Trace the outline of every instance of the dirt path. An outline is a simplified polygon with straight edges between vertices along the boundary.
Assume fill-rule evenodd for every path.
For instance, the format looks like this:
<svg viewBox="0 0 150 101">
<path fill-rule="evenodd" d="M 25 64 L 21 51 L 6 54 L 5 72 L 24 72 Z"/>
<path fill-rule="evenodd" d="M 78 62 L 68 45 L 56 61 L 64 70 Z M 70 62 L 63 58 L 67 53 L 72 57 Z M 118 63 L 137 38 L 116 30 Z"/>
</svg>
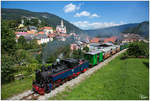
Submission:
<svg viewBox="0 0 150 101">
<path fill-rule="evenodd" d="M 40 96 L 39 95 L 38 100 L 47 100 L 51 97 L 56 96 L 56 94 L 61 92 L 65 90 L 65 89 L 69 87 L 70 88 L 75 85 L 84 80 L 96 71 L 101 68 L 105 65 L 107 64 L 116 57 L 122 53 L 126 51 L 126 50 L 127 49 L 123 50 L 109 58 L 103 62 L 94 67 L 90 69 L 84 73 L 80 74 L 77 78 L 71 80 L 58 87 L 53 90 L 48 94 L 42 95 L 44 96 Z M 21 99 L 25 96 L 27 96 L 32 93 L 34 93 L 30 90 L 29 90 L 25 92 L 20 94 L 8 99 L 9 100 L 17 100 Z"/>
</svg>

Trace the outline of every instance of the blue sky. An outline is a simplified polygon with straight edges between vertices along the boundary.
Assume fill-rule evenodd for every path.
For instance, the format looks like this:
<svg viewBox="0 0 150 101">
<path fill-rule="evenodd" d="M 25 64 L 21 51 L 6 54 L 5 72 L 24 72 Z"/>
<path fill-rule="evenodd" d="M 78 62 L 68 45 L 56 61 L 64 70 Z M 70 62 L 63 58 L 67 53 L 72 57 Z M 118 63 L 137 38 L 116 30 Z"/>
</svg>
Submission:
<svg viewBox="0 0 150 101">
<path fill-rule="evenodd" d="M 15 8 L 24 9 L 37 12 L 47 12 L 55 14 L 67 20 L 82 29 L 90 29 L 101 28 L 106 27 L 113 26 L 130 23 L 136 23 L 144 21 L 148 21 L 149 17 L 149 13 L 148 8 L 149 10 L 149 5 L 148 1 L 4 1 L 0 4 L 2 4 L 1 8 Z"/>
</svg>

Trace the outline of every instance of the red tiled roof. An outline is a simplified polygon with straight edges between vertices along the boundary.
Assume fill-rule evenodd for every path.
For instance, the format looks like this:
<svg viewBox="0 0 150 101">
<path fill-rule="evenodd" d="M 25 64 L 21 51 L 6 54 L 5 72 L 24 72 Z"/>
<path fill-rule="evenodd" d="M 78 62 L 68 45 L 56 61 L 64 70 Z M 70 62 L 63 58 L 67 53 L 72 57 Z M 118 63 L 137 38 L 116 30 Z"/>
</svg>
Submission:
<svg viewBox="0 0 150 101">
<path fill-rule="evenodd" d="M 38 34 L 45 34 L 43 33 L 45 32 L 42 31 L 38 32 Z"/>
<path fill-rule="evenodd" d="M 114 37 L 106 38 L 104 39 L 104 43 L 110 42 L 114 43 L 117 39 L 117 37 L 113 36 Z"/>
<path fill-rule="evenodd" d="M 61 34 L 58 36 L 62 36 L 67 37 L 69 35 L 67 34 Z"/>
<path fill-rule="evenodd" d="M 16 35 L 16 39 L 19 39 L 18 35 L 17 37 Z"/>
<path fill-rule="evenodd" d="M 56 34 L 49 34 L 48 37 L 52 37 L 51 38 L 56 36 Z"/>
<path fill-rule="evenodd" d="M 15 34 L 29 34 L 26 32 L 15 32 Z"/>
<path fill-rule="evenodd" d="M 34 30 L 30 30 L 32 31 L 27 31 L 28 34 L 35 34 L 37 32 Z"/>
<path fill-rule="evenodd" d="M 98 43 L 100 40 L 100 38 L 93 38 L 93 39 L 89 41 L 92 43 Z"/>
<path fill-rule="evenodd" d="M 39 29 L 49 29 L 49 30 L 53 28 L 51 27 L 43 27 Z"/>
</svg>

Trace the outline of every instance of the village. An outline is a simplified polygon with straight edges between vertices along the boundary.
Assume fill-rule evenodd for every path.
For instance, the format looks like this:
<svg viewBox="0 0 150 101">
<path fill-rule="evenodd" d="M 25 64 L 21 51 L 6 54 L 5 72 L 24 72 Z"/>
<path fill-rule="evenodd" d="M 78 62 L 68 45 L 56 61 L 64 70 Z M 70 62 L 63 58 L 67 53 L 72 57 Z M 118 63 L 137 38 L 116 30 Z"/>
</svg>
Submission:
<svg viewBox="0 0 150 101">
<path fill-rule="evenodd" d="M 60 21 L 60 25 L 57 25 L 55 29 L 57 30 L 54 30 L 54 28 L 49 26 L 45 26 L 40 28 L 38 28 L 34 26 L 29 26 L 28 31 L 25 27 L 24 24 L 24 20 L 22 20 L 20 25 L 19 25 L 17 29 L 18 31 L 15 32 L 16 36 L 16 43 L 21 35 L 22 36 L 28 41 L 35 39 L 39 45 L 49 43 L 47 42 L 51 42 L 55 40 L 61 41 L 65 42 L 67 38 L 73 37 L 76 41 L 74 43 L 70 44 L 70 49 L 72 50 L 76 50 L 81 49 L 81 50 L 85 47 L 89 47 L 87 48 L 92 49 L 94 45 L 109 44 L 115 44 L 128 43 L 137 41 L 141 41 L 148 42 L 148 41 L 144 39 L 145 38 L 140 36 L 140 35 L 133 33 L 123 33 L 119 36 L 114 36 L 102 38 L 96 37 L 91 37 L 86 35 L 85 37 L 79 37 L 82 36 L 77 34 L 79 33 L 67 33 L 67 29 L 65 25 L 64 24 L 63 20 Z"/>
</svg>

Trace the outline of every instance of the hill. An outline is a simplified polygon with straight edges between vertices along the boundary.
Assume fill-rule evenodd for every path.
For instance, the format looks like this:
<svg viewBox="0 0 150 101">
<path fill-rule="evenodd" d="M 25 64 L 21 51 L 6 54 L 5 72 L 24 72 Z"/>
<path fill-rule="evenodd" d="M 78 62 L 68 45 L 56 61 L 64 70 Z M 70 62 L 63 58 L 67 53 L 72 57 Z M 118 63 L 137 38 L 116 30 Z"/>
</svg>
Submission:
<svg viewBox="0 0 150 101">
<path fill-rule="evenodd" d="M 149 22 L 147 21 L 139 23 L 127 24 L 126 24 L 118 26 L 111 27 L 98 29 L 92 30 L 85 30 L 85 33 L 88 33 L 88 35 L 93 36 L 103 37 L 116 36 L 120 35 L 120 33 L 133 33 L 138 34 L 142 36 L 147 37 L 149 36 Z"/>
<path fill-rule="evenodd" d="M 123 31 L 125 33 L 134 33 L 138 34 L 142 36 L 149 37 L 149 23 L 150 22 L 147 21 L 143 22 L 139 24 L 135 27 L 131 28 L 129 28 Z"/>
<path fill-rule="evenodd" d="M 135 33 L 140 35 L 143 36 L 147 37 L 149 34 L 149 22 L 147 21 L 140 23 L 136 23 L 126 24 L 118 26 L 109 27 L 107 28 L 103 28 L 91 30 L 83 30 L 72 24 L 66 20 L 62 18 L 53 14 L 45 12 L 32 12 L 27 10 L 19 9 L 9 9 L 3 8 L 1 9 L 2 13 L 2 20 L 20 20 L 21 22 L 22 17 L 32 17 L 36 18 L 40 20 L 45 24 L 49 26 L 51 26 L 55 29 L 58 24 L 59 26 L 61 19 L 62 19 L 64 20 L 64 24 L 67 28 L 67 32 L 69 33 L 74 32 L 78 34 L 88 34 L 89 36 L 108 37 L 113 36 L 117 36 L 121 34 L 119 33 Z"/>
<path fill-rule="evenodd" d="M 3 8 L 1 9 L 2 13 L 1 16 L 2 14 L 2 20 L 21 20 L 22 17 L 32 17 L 37 18 L 48 25 L 54 27 L 52 28 L 56 28 L 56 26 L 60 24 L 61 19 L 65 20 L 64 21 L 64 24 L 67 28 L 67 32 L 70 33 L 70 32 L 74 32 L 78 34 L 80 34 L 84 33 L 84 31 L 70 23 L 66 20 L 53 14 L 52 14 L 45 12 L 32 12 L 27 10 L 19 9 L 9 9 Z"/>
<path fill-rule="evenodd" d="M 106 28 L 102 28 L 93 30 L 85 30 L 86 33 L 88 33 L 88 35 L 93 36 L 105 37 L 116 36 L 118 35 L 126 29 L 128 28 L 132 28 L 138 25 L 138 23 L 134 23 L 132 24 L 128 24 L 117 26 L 110 27 Z"/>
</svg>

